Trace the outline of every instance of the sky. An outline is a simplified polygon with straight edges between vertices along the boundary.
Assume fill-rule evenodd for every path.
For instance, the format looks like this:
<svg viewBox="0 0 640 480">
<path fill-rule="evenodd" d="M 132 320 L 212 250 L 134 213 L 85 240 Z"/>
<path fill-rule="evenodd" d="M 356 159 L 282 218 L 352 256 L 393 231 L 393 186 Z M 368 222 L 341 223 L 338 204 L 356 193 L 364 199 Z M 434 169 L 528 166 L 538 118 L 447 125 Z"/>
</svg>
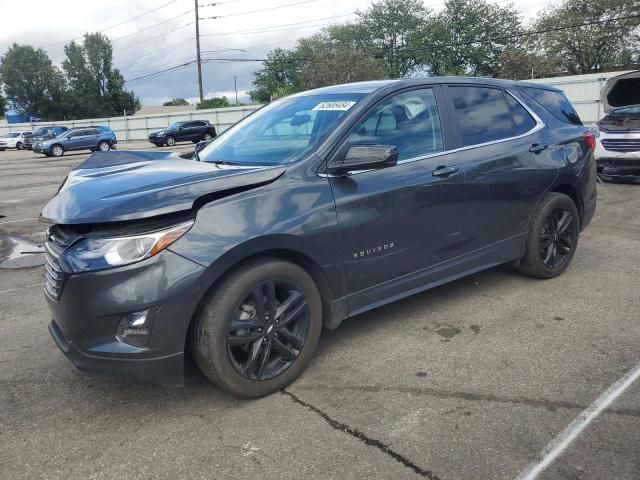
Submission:
<svg viewBox="0 0 640 480">
<path fill-rule="evenodd" d="M 60 65 L 64 58 L 64 44 L 73 39 L 79 40 L 85 32 L 101 31 L 112 39 L 114 51 L 114 63 L 127 81 L 126 88 L 134 91 L 146 106 L 159 105 L 175 97 L 182 97 L 192 102 L 198 99 L 197 69 L 195 64 L 153 78 L 133 80 L 142 76 L 193 61 L 196 56 L 194 0 L 58 0 L 0 0 L 0 10 L 3 19 L 0 29 L 0 55 L 14 42 L 45 48 L 54 63 Z M 344 23 L 355 18 L 354 11 L 368 9 L 372 0 L 199 0 L 201 42 L 202 59 L 262 59 L 271 48 L 293 48 L 297 39 L 311 34 L 332 23 Z M 203 80 L 205 97 L 226 96 L 234 102 L 234 76 L 237 80 L 239 102 L 247 101 L 254 71 L 262 64 L 253 61 L 231 62 L 212 60 L 203 65 Z M 513 0 L 513 4 L 526 21 L 535 17 L 536 13 L 554 0 Z M 424 0 L 424 4 L 434 10 L 442 9 L 443 0 Z M 506 0 L 489 0 L 504 5 Z"/>
</svg>

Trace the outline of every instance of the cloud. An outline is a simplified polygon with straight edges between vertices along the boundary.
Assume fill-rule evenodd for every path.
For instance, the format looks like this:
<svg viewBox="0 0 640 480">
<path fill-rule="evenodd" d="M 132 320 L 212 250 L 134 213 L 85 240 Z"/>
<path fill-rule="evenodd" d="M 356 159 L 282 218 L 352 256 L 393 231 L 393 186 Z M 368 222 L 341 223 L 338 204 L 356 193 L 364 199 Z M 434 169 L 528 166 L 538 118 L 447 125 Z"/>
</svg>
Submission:
<svg viewBox="0 0 640 480">
<path fill-rule="evenodd" d="M 54 62 L 59 65 L 64 58 L 64 44 L 72 38 L 79 39 L 84 32 L 94 32 L 125 22 L 104 32 L 113 40 L 115 65 L 127 80 L 195 60 L 195 37 L 193 12 L 180 15 L 193 7 L 193 2 L 186 0 L 113 0 L 107 3 L 82 0 L 66 0 L 62 3 L 45 0 L 34 0 L 28 5 L 29 19 L 25 22 L 25 5 L 20 2 L 4 2 L 2 14 L 4 19 L 18 18 L 22 21 L 3 21 L 0 42 L 0 52 L 4 52 L 14 42 L 45 48 Z M 290 48 L 300 36 L 309 35 L 321 27 L 311 25 L 330 23 L 319 19 L 350 13 L 357 9 L 367 9 L 371 0 L 321 0 L 281 9 L 245 15 L 234 14 L 294 3 L 296 0 L 274 0 L 267 3 L 261 0 L 246 0 L 242 2 L 221 3 L 217 6 L 201 8 L 200 17 L 221 17 L 201 21 L 202 58 L 264 58 L 268 51 L 279 46 Z M 192 64 L 180 70 L 128 84 L 146 105 L 158 105 L 173 97 L 196 98 L 198 90 L 196 66 Z M 203 82 L 207 97 L 225 95 L 234 101 L 233 76 L 237 76 L 240 101 L 248 101 L 247 92 L 252 89 L 253 72 L 260 66 L 260 62 L 203 63 Z M 515 5 L 526 19 L 530 19 L 546 2 L 539 0 L 521 0 Z M 289 29 L 269 32 L 247 32 L 271 27 L 309 21 L 306 25 L 283 27 Z M 441 8 L 442 0 L 426 0 L 425 5 L 435 5 L 435 9 Z M 156 11 L 143 16 L 144 13 L 170 3 Z M 346 21 L 349 17 L 336 19 L 334 23 Z M 130 22 L 126 21 L 141 14 L 142 16 Z"/>
</svg>

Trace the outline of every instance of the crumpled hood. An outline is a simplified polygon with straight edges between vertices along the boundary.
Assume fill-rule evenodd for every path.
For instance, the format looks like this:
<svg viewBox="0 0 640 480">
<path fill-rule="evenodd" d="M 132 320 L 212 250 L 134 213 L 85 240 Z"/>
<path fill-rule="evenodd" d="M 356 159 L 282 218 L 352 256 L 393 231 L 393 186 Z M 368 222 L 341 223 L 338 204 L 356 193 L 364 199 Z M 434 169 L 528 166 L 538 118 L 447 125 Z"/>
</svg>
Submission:
<svg viewBox="0 0 640 480">
<path fill-rule="evenodd" d="M 255 167 L 222 165 L 183 159 L 170 152 L 111 151 L 107 152 L 96 152 L 83 163 L 72 170 L 60 190 L 43 209 L 41 217 L 44 221 L 59 224 L 103 223 L 147 218 L 192 209 L 195 201 L 208 194 L 219 194 L 225 191 L 262 185 L 274 181 L 285 172 L 285 167 Z"/>
</svg>

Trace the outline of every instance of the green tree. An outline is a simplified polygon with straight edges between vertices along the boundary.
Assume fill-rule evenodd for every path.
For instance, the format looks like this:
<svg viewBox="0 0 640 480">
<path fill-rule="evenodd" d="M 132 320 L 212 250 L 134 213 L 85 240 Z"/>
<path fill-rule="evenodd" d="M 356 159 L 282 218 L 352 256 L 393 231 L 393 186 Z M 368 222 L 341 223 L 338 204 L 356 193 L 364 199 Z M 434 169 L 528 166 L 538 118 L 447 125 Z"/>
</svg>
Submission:
<svg viewBox="0 0 640 480">
<path fill-rule="evenodd" d="M 297 84 L 302 89 L 309 89 L 338 84 L 384 78 L 386 73 L 385 65 L 382 60 L 366 55 L 363 51 L 334 41 L 329 32 L 326 31 L 308 38 L 299 40 L 295 53 L 300 59 L 297 76 Z"/>
<path fill-rule="evenodd" d="M 65 114 L 65 80 L 62 73 L 51 61 L 44 50 L 14 43 L 0 59 L 0 77 L 4 85 L 4 92 L 9 103 L 19 114 L 57 120 L 64 118 Z"/>
<path fill-rule="evenodd" d="M 285 87 L 292 93 L 300 89 L 299 80 L 299 73 L 300 61 L 296 57 L 295 51 L 278 48 L 268 53 L 266 59 L 263 63 L 261 68 L 254 73 L 255 78 L 253 82 L 254 90 L 250 91 L 249 94 L 252 101 L 258 103 L 266 103 L 270 101 L 274 92 L 278 89 Z"/>
<path fill-rule="evenodd" d="M 201 102 L 197 103 L 196 108 L 198 110 L 216 108 L 223 108 L 231 106 L 226 96 L 220 97 L 214 97 L 209 99 L 205 99 Z"/>
<path fill-rule="evenodd" d="M 86 33 L 82 43 L 71 42 L 65 46 L 66 58 L 62 65 L 74 97 L 77 115 L 81 117 L 121 115 L 125 110 L 130 116 L 141 107 L 140 102 L 133 92 L 124 90 L 124 80 L 118 69 L 113 67 L 113 50 L 111 42 L 106 36 L 100 33 Z"/>
<path fill-rule="evenodd" d="M 499 62 L 498 77 L 503 78 L 521 80 L 535 78 L 540 78 L 553 76 L 561 72 L 561 65 L 557 59 L 545 56 L 535 52 L 529 51 L 523 48 L 511 48 L 503 50 Z"/>
<path fill-rule="evenodd" d="M 496 76 L 500 70 L 500 60 L 504 51 L 518 46 L 518 34 L 524 30 L 518 13 L 512 5 L 502 7 L 484 0 L 447 0 L 443 10 L 422 25 L 422 46 L 411 52 L 434 75 L 455 75 Z"/>
<path fill-rule="evenodd" d="M 163 103 L 163 106 L 189 106 L 190 104 L 186 99 L 182 98 L 174 98 L 171 100 Z"/>
<path fill-rule="evenodd" d="M 412 52 L 419 46 L 421 39 L 419 34 L 422 26 L 427 20 L 429 12 L 420 0 L 378 0 L 372 4 L 367 11 L 357 11 L 359 28 L 352 30 L 354 40 L 363 51 L 381 59 L 386 65 L 387 75 L 393 78 L 403 77 L 410 73 L 418 64 L 419 58 Z"/>
<path fill-rule="evenodd" d="M 638 2 L 626 0 L 564 0 L 561 4 L 548 7 L 533 25 L 534 30 L 550 30 L 544 34 L 536 36 L 535 40 L 542 48 L 543 53 L 547 56 L 559 58 L 565 70 L 571 73 L 587 73 L 601 71 L 605 68 L 622 64 L 632 56 L 629 52 L 638 52 L 640 41 Z M 567 29 L 563 27 L 587 24 L 591 25 Z M 637 17 L 620 20 L 615 20 L 630 16 Z"/>
<path fill-rule="evenodd" d="M 0 118 L 4 118 L 6 111 L 6 99 L 4 96 L 0 95 Z"/>
</svg>

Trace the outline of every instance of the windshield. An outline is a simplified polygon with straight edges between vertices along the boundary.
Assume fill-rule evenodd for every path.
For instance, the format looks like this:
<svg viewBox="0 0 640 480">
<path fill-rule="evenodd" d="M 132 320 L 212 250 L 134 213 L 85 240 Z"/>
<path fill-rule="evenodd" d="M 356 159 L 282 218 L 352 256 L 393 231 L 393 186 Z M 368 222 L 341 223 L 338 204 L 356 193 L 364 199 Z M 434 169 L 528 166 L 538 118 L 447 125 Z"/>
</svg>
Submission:
<svg viewBox="0 0 640 480">
<path fill-rule="evenodd" d="M 65 138 L 72 134 L 73 133 L 78 132 L 73 130 L 72 130 L 68 130 L 63 132 L 56 138 Z"/>
<path fill-rule="evenodd" d="M 15 138 L 19 137 L 20 134 L 18 133 L 10 133 L 5 137 L 8 138 Z"/>
<path fill-rule="evenodd" d="M 640 105 L 635 105 L 637 106 L 633 106 L 618 108 L 616 109 L 611 112 L 611 115 L 623 115 L 636 114 L 640 114 Z"/>
<path fill-rule="evenodd" d="M 185 122 L 175 122 L 170 126 L 166 129 L 171 130 L 176 130 Z"/>
<path fill-rule="evenodd" d="M 281 165 L 294 162 L 300 159 L 321 142 L 336 125 L 341 117 L 360 100 L 365 97 L 365 94 L 323 94 L 315 95 L 288 97 L 271 103 L 235 125 L 214 141 L 199 154 L 201 160 L 211 162 L 223 162 L 246 165 Z"/>
<path fill-rule="evenodd" d="M 40 127 L 42 128 L 38 128 L 34 133 L 34 135 L 47 135 L 51 133 L 51 128 L 45 127 Z"/>
</svg>

